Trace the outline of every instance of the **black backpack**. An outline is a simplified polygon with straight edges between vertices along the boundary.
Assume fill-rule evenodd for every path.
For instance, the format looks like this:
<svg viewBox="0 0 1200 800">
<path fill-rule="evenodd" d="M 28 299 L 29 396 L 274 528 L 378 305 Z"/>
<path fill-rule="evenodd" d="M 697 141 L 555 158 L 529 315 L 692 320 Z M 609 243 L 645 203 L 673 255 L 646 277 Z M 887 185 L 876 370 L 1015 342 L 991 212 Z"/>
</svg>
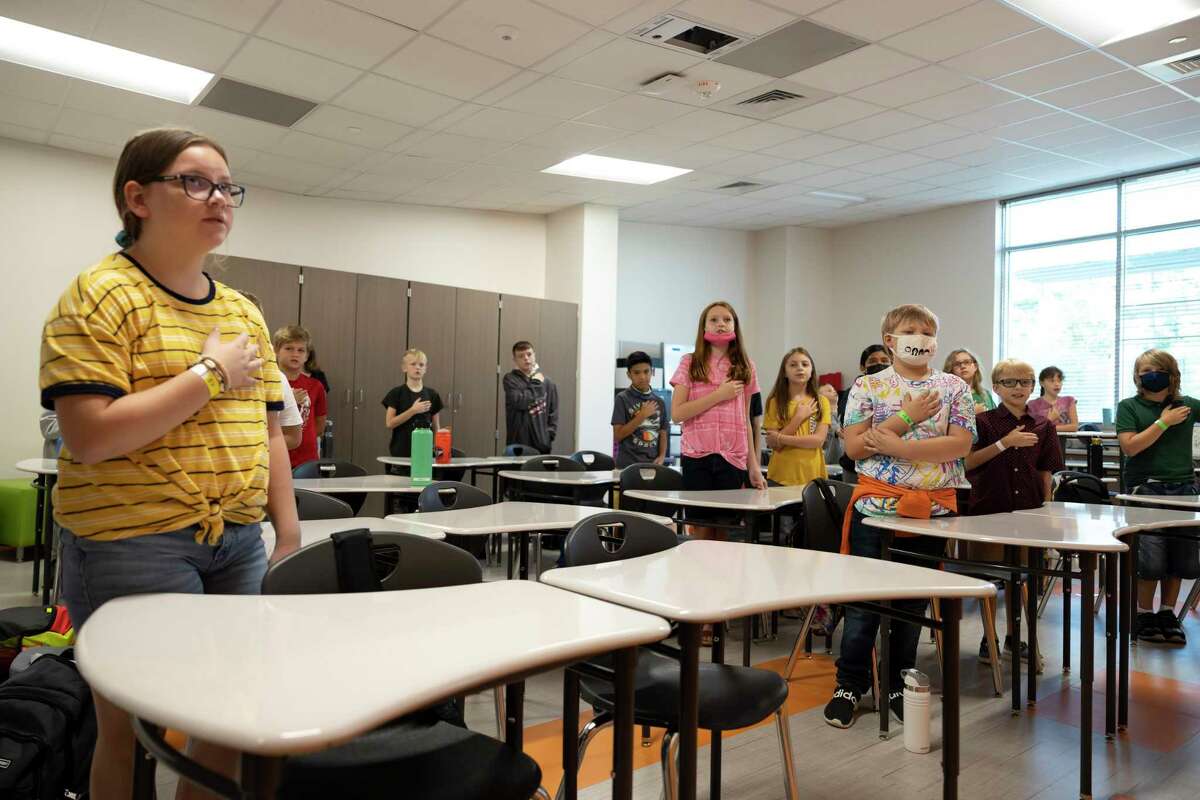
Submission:
<svg viewBox="0 0 1200 800">
<path fill-rule="evenodd" d="M 0 797 L 13 800 L 57 800 L 87 797 L 92 756 L 96 743 L 97 727 L 91 692 L 68 651 L 61 655 L 44 655 L 35 660 L 31 666 L 0 685 Z"/>
</svg>

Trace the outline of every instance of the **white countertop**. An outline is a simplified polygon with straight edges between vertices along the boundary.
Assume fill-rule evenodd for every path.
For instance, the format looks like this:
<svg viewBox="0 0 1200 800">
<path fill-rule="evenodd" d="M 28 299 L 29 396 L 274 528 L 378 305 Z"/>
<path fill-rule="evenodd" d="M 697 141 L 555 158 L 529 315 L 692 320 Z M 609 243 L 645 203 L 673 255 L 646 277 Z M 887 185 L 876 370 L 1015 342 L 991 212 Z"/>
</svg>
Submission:
<svg viewBox="0 0 1200 800">
<path fill-rule="evenodd" d="M 445 533 L 424 527 L 412 525 L 407 523 L 379 518 L 357 517 L 356 518 L 325 520 L 300 520 L 302 547 L 327 538 L 338 532 L 365 528 L 374 531 L 396 531 L 436 539 L 445 539 Z M 269 555 L 275 545 L 275 533 L 271 522 L 263 522 L 262 527 L 262 536 Z"/>
<path fill-rule="evenodd" d="M 779 487 L 769 487 L 765 490 L 743 489 L 703 491 L 630 489 L 623 492 L 623 496 L 631 498 L 681 506 L 748 511 L 774 511 L 786 506 L 803 503 L 803 486 L 783 486 Z"/>
<path fill-rule="evenodd" d="M 1115 538 L 1113 526 L 1103 519 L 1093 519 L 1081 515 L 1071 516 L 1057 516 L 1016 513 L 1001 513 L 981 516 L 951 516 L 924 520 L 899 517 L 866 517 L 865 524 L 874 527 L 950 539 L 1039 548 L 1061 548 L 1072 551 L 1115 552 L 1126 550 L 1127 546 Z M 903 539 L 897 539 L 894 546 L 903 550 Z"/>
<path fill-rule="evenodd" d="M 91 686 L 118 706 L 145 719 L 233 749 L 265 755 L 313 751 L 348 740 L 391 719 L 454 695 L 495 684 L 503 679 L 622 647 L 658 641 L 669 635 L 667 623 L 656 617 L 528 581 L 502 581 L 444 588 L 328 595 L 215 595 L 163 594 L 122 597 L 102 605 L 81 630 L 75 652 L 82 673 Z"/>
<path fill-rule="evenodd" d="M 675 620 L 694 622 L 714 622 L 780 609 L 824 603 L 935 597 L 992 597 L 997 590 L 991 583 L 947 572 L 880 560 L 798 549 L 706 540 L 691 540 L 665 551 L 647 556 L 595 565 L 554 569 L 541 573 L 541 582 Z"/>
<path fill-rule="evenodd" d="M 1041 508 L 1016 511 L 1021 514 L 1062 517 L 1100 521 L 1112 528 L 1115 536 L 1122 536 L 1129 532 L 1166 527 L 1200 526 L 1200 513 L 1178 510 L 1169 510 L 1153 508 L 1081 503 L 1056 502 L 1045 503 Z"/>
<path fill-rule="evenodd" d="M 42 475 L 58 475 L 57 459 L 31 458 L 19 461 L 15 464 L 15 468 L 20 471 Z"/>
<path fill-rule="evenodd" d="M 552 484 L 561 485 L 593 485 L 614 484 L 620 482 L 620 470 L 582 471 L 563 471 L 553 470 L 545 471 L 505 470 L 498 473 L 499 477 L 514 481 Z"/>
<path fill-rule="evenodd" d="M 1117 494 L 1116 499 L 1123 502 L 1141 505 L 1158 505 L 1189 509 L 1195 509 L 1200 510 L 1200 496 L 1194 495 L 1178 495 L 1174 496 L 1166 495 L 1151 495 Z"/>
<path fill-rule="evenodd" d="M 419 493 L 425 487 L 421 486 L 413 486 L 409 477 L 392 475 L 368 475 L 368 476 L 303 479 L 293 479 L 293 487 L 321 493 Z"/>
<path fill-rule="evenodd" d="M 472 468 L 484 466 L 493 467 L 508 464 L 514 465 L 522 463 L 532 457 L 492 457 L 452 457 L 448 463 L 441 463 L 434 461 L 432 465 L 434 470 L 443 469 L 453 469 Z M 411 458 L 403 457 L 379 456 L 376 461 L 387 465 L 402 466 L 411 466 Z"/>
<path fill-rule="evenodd" d="M 613 513 L 608 510 L 596 507 L 516 501 L 507 501 L 491 505 L 443 511 L 390 515 L 385 519 L 404 523 L 413 528 L 431 529 L 455 535 L 486 535 L 494 533 L 515 533 L 570 529 L 581 520 L 603 513 Z M 649 519 L 668 527 L 673 527 L 673 520 L 654 515 L 623 511 L 622 514 L 632 514 Z"/>
</svg>

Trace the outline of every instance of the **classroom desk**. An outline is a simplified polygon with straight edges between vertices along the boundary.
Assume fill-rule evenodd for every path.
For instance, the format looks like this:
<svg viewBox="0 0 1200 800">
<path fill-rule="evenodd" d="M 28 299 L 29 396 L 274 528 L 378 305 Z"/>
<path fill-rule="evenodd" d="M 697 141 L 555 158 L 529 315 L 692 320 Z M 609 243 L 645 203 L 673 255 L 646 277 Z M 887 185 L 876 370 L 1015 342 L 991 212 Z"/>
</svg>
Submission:
<svg viewBox="0 0 1200 800">
<path fill-rule="evenodd" d="M 896 517 L 868 517 L 864 524 L 892 533 L 896 531 L 961 541 L 1004 545 L 1007 563 L 1006 598 L 1009 628 L 1016 649 L 1019 645 L 1021 615 L 1019 586 L 1022 574 L 1029 575 L 1027 600 L 1028 646 L 1033 658 L 1037 653 L 1037 608 L 1039 577 L 1050 573 L 1043 568 L 1042 552 L 1046 547 L 1079 555 L 1083 608 L 1081 616 L 1081 705 L 1080 796 L 1090 798 L 1092 762 L 1091 737 L 1094 669 L 1094 597 L 1091 589 L 1095 584 L 1096 556 L 1105 553 L 1106 574 L 1106 658 L 1109 693 L 1106 697 L 1107 726 L 1115 724 L 1115 672 L 1117 657 L 1117 595 L 1119 583 L 1116 554 L 1129 551 L 1127 546 L 1115 538 L 1112 524 L 1084 513 L 1047 514 L 1006 513 L 976 516 L 957 516 L 921 520 Z M 1015 655 L 1011 660 L 1013 713 L 1020 711 L 1020 658 Z M 1031 660 L 1027 689 L 1029 706 L 1036 704 L 1036 669 Z M 892 541 L 890 536 L 884 541 L 884 558 L 892 548 L 903 551 L 903 540 Z M 1064 558 L 1064 586 L 1071 578 L 1070 558 Z M 881 693 L 886 696 L 887 671 L 880 667 Z M 1069 617 L 1064 620 L 1064 646 L 1069 648 Z M 971 565 L 976 562 L 946 558 L 939 561 Z M 1021 548 L 1028 552 L 1028 566 L 1020 563 Z M 881 727 L 886 729 L 887 717 L 881 718 Z"/>
<path fill-rule="evenodd" d="M 365 528 L 372 531 L 395 531 L 440 540 L 446 538 L 443 532 L 399 521 L 365 517 L 325 520 L 300 520 L 301 535 L 300 548 L 328 538 L 335 533 Z M 275 533 L 271 522 L 263 522 L 262 527 L 262 536 L 268 557 L 272 551 L 275 543 Z"/>
<path fill-rule="evenodd" d="M 499 533 L 519 535 L 519 578 L 528 578 L 528 542 L 530 534 L 557 531 L 568 531 L 580 521 L 606 511 L 595 507 L 516 501 L 506 501 L 488 506 L 411 514 L 389 515 L 385 520 L 405 523 L 412 530 L 429 530 L 464 536 L 483 536 Z M 637 514 L 669 527 L 673 524 L 669 518 L 646 514 Z M 537 551 L 540 559 L 540 546 Z"/>
<path fill-rule="evenodd" d="M 1200 510 L 1200 496 L 1194 495 L 1180 495 L 1176 496 L 1162 495 L 1117 494 L 1116 500 L 1141 506 L 1163 506 L 1180 509 L 1195 510 Z"/>
<path fill-rule="evenodd" d="M 500 496 L 504 497 L 504 490 L 508 482 L 528 484 L 527 489 L 531 491 L 541 488 L 555 487 L 568 489 L 571 493 L 570 499 L 579 502 L 586 490 L 604 486 L 609 487 L 610 507 L 613 503 L 612 490 L 620 483 L 620 470 L 564 471 L 552 470 L 542 471 L 506 470 L 498 472 L 500 482 Z"/>
<path fill-rule="evenodd" d="M 435 478 L 440 471 L 457 470 L 467 470 L 469 474 L 469 482 L 476 486 L 479 474 L 495 476 L 500 469 L 508 467 L 516 467 L 537 456 L 486 456 L 484 457 L 452 457 L 448 463 L 434 462 L 432 466 Z M 386 467 L 411 467 L 411 458 L 403 457 L 381 456 L 376 459 Z M 492 491 L 493 503 L 499 499 L 497 481 L 493 481 Z"/>
<path fill-rule="evenodd" d="M 257 758 L 309 752 L 340 744 L 393 719 L 451 697 L 508 683 L 508 742 L 521 748 L 524 677 L 598 654 L 617 651 L 618 679 L 625 686 L 622 723 L 613 728 L 621 740 L 614 752 L 613 797 L 630 798 L 632 782 L 632 681 L 637 647 L 669 636 L 668 624 L 658 617 L 531 582 L 508 581 L 419 590 L 322 595 L 206 595 L 164 594 L 123 597 L 102 605 L 81 630 L 75 651 L 82 674 L 95 690 L 138 718 L 243 752 L 257 775 Z M 337 631 L 338 646 L 329 647 L 329 632 Z M 346 680 L 348 663 L 353 665 L 353 680 Z"/>
<path fill-rule="evenodd" d="M 601 564 L 546 570 L 541 582 L 680 622 L 678 638 L 682 652 L 679 800 L 693 800 L 696 796 L 699 650 L 702 625 L 784 609 L 817 604 L 865 602 L 875 611 L 872 601 L 933 597 L 942 598 L 945 659 L 944 681 L 943 746 L 944 798 L 956 798 L 959 761 L 958 646 L 962 597 L 994 597 L 996 588 L 988 582 L 941 571 L 871 559 L 790 548 L 768 548 L 733 542 L 692 540 L 656 554 Z M 719 765 L 719 737 L 713 736 L 713 763 Z M 713 780 L 719 785 L 719 768 L 714 768 Z"/>
<path fill-rule="evenodd" d="M 16 470 L 35 474 L 33 485 L 37 492 L 32 593 L 37 594 L 41 585 L 43 605 L 49 605 L 51 586 L 55 585 L 53 568 L 57 561 L 55 554 L 53 493 L 58 473 L 57 460 L 40 458 L 23 459 L 15 464 Z M 42 571 L 39 576 L 39 564 Z"/>
<path fill-rule="evenodd" d="M 293 487 L 326 494 L 382 493 L 389 494 L 418 494 L 426 487 L 413 485 L 410 478 L 406 476 L 384 475 L 368 475 L 364 476 L 326 478 L 292 479 Z"/>
</svg>

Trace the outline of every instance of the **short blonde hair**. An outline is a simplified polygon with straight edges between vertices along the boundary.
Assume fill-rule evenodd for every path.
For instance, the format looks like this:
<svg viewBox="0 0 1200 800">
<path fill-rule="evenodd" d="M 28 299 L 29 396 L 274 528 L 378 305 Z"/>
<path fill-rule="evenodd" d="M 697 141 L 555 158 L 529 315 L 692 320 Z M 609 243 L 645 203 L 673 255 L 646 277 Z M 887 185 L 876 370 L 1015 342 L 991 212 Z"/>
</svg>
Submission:
<svg viewBox="0 0 1200 800">
<path fill-rule="evenodd" d="M 1028 363 L 1018 359 L 1005 359 L 996 363 L 993 368 L 991 374 L 991 384 L 996 385 L 1002 378 L 1006 372 L 1017 373 L 1028 373 L 1032 379 L 1035 374 L 1034 368 Z"/>
<path fill-rule="evenodd" d="M 939 328 L 939 321 L 936 315 L 926 306 L 918 304 L 904 304 L 889 310 L 881 319 L 881 335 L 888 335 L 893 334 L 894 330 L 903 323 L 914 322 L 930 325 L 936 334 Z"/>
<path fill-rule="evenodd" d="M 1159 371 L 1166 372 L 1169 376 L 1170 381 L 1168 397 L 1176 397 L 1180 392 L 1181 372 L 1175 357 L 1165 350 L 1157 349 L 1149 349 L 1138 356 L 1133 365 L 1133 379 L 1140 395 L 1143 391 L 1137 374 L 1143 366 L 1150 366 Z"/>
<path fill-rule="evenodd" d="M 274 333 L 272 339 L 273 347 L 277 350 L 284 345 L 298 341 L 303 341 L 306 347 L 311 349 L 311 336 L 307 329 L 298 325 L 290 325 L 277 329 Z"/>
<path fill-rule="evenodd" d="M 402 362 L 411 356 L 416 357 L 428 361 L 427 355 L 419 349 L 411 348 L 404 352 L 402 358 Z"/>
</svg>

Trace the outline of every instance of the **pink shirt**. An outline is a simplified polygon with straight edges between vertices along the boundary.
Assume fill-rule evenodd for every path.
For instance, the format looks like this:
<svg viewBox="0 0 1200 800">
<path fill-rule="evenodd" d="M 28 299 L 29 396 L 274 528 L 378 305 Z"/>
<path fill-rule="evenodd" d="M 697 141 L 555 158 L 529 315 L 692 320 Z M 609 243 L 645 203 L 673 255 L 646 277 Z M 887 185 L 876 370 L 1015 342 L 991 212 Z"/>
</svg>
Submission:
<svg viewBox="0 0 1200 800">
<path fill-rule="evenodd" d="M 750 396 L 760 391 L 755 366 L 750 362 L 751 378 L 743 393 L 729 400 L 718 403 L 702 413 L 682 423 L 682 454 L 687 457 L 697 458 L 712 454 L 718 454 L 735 467 L 743 470 L 747 469 L 749 434 L 746 405 Z M 694 383 L 689 373 L 693 354 L 684 355 L 671 381 L 672 386 L 688 387 L 688 401 L 705 397 L 718 389 L 728 376 L 730 363 L 727 357 L 710 357 L 708 365 L 708 383 Z"/>
</svg>

